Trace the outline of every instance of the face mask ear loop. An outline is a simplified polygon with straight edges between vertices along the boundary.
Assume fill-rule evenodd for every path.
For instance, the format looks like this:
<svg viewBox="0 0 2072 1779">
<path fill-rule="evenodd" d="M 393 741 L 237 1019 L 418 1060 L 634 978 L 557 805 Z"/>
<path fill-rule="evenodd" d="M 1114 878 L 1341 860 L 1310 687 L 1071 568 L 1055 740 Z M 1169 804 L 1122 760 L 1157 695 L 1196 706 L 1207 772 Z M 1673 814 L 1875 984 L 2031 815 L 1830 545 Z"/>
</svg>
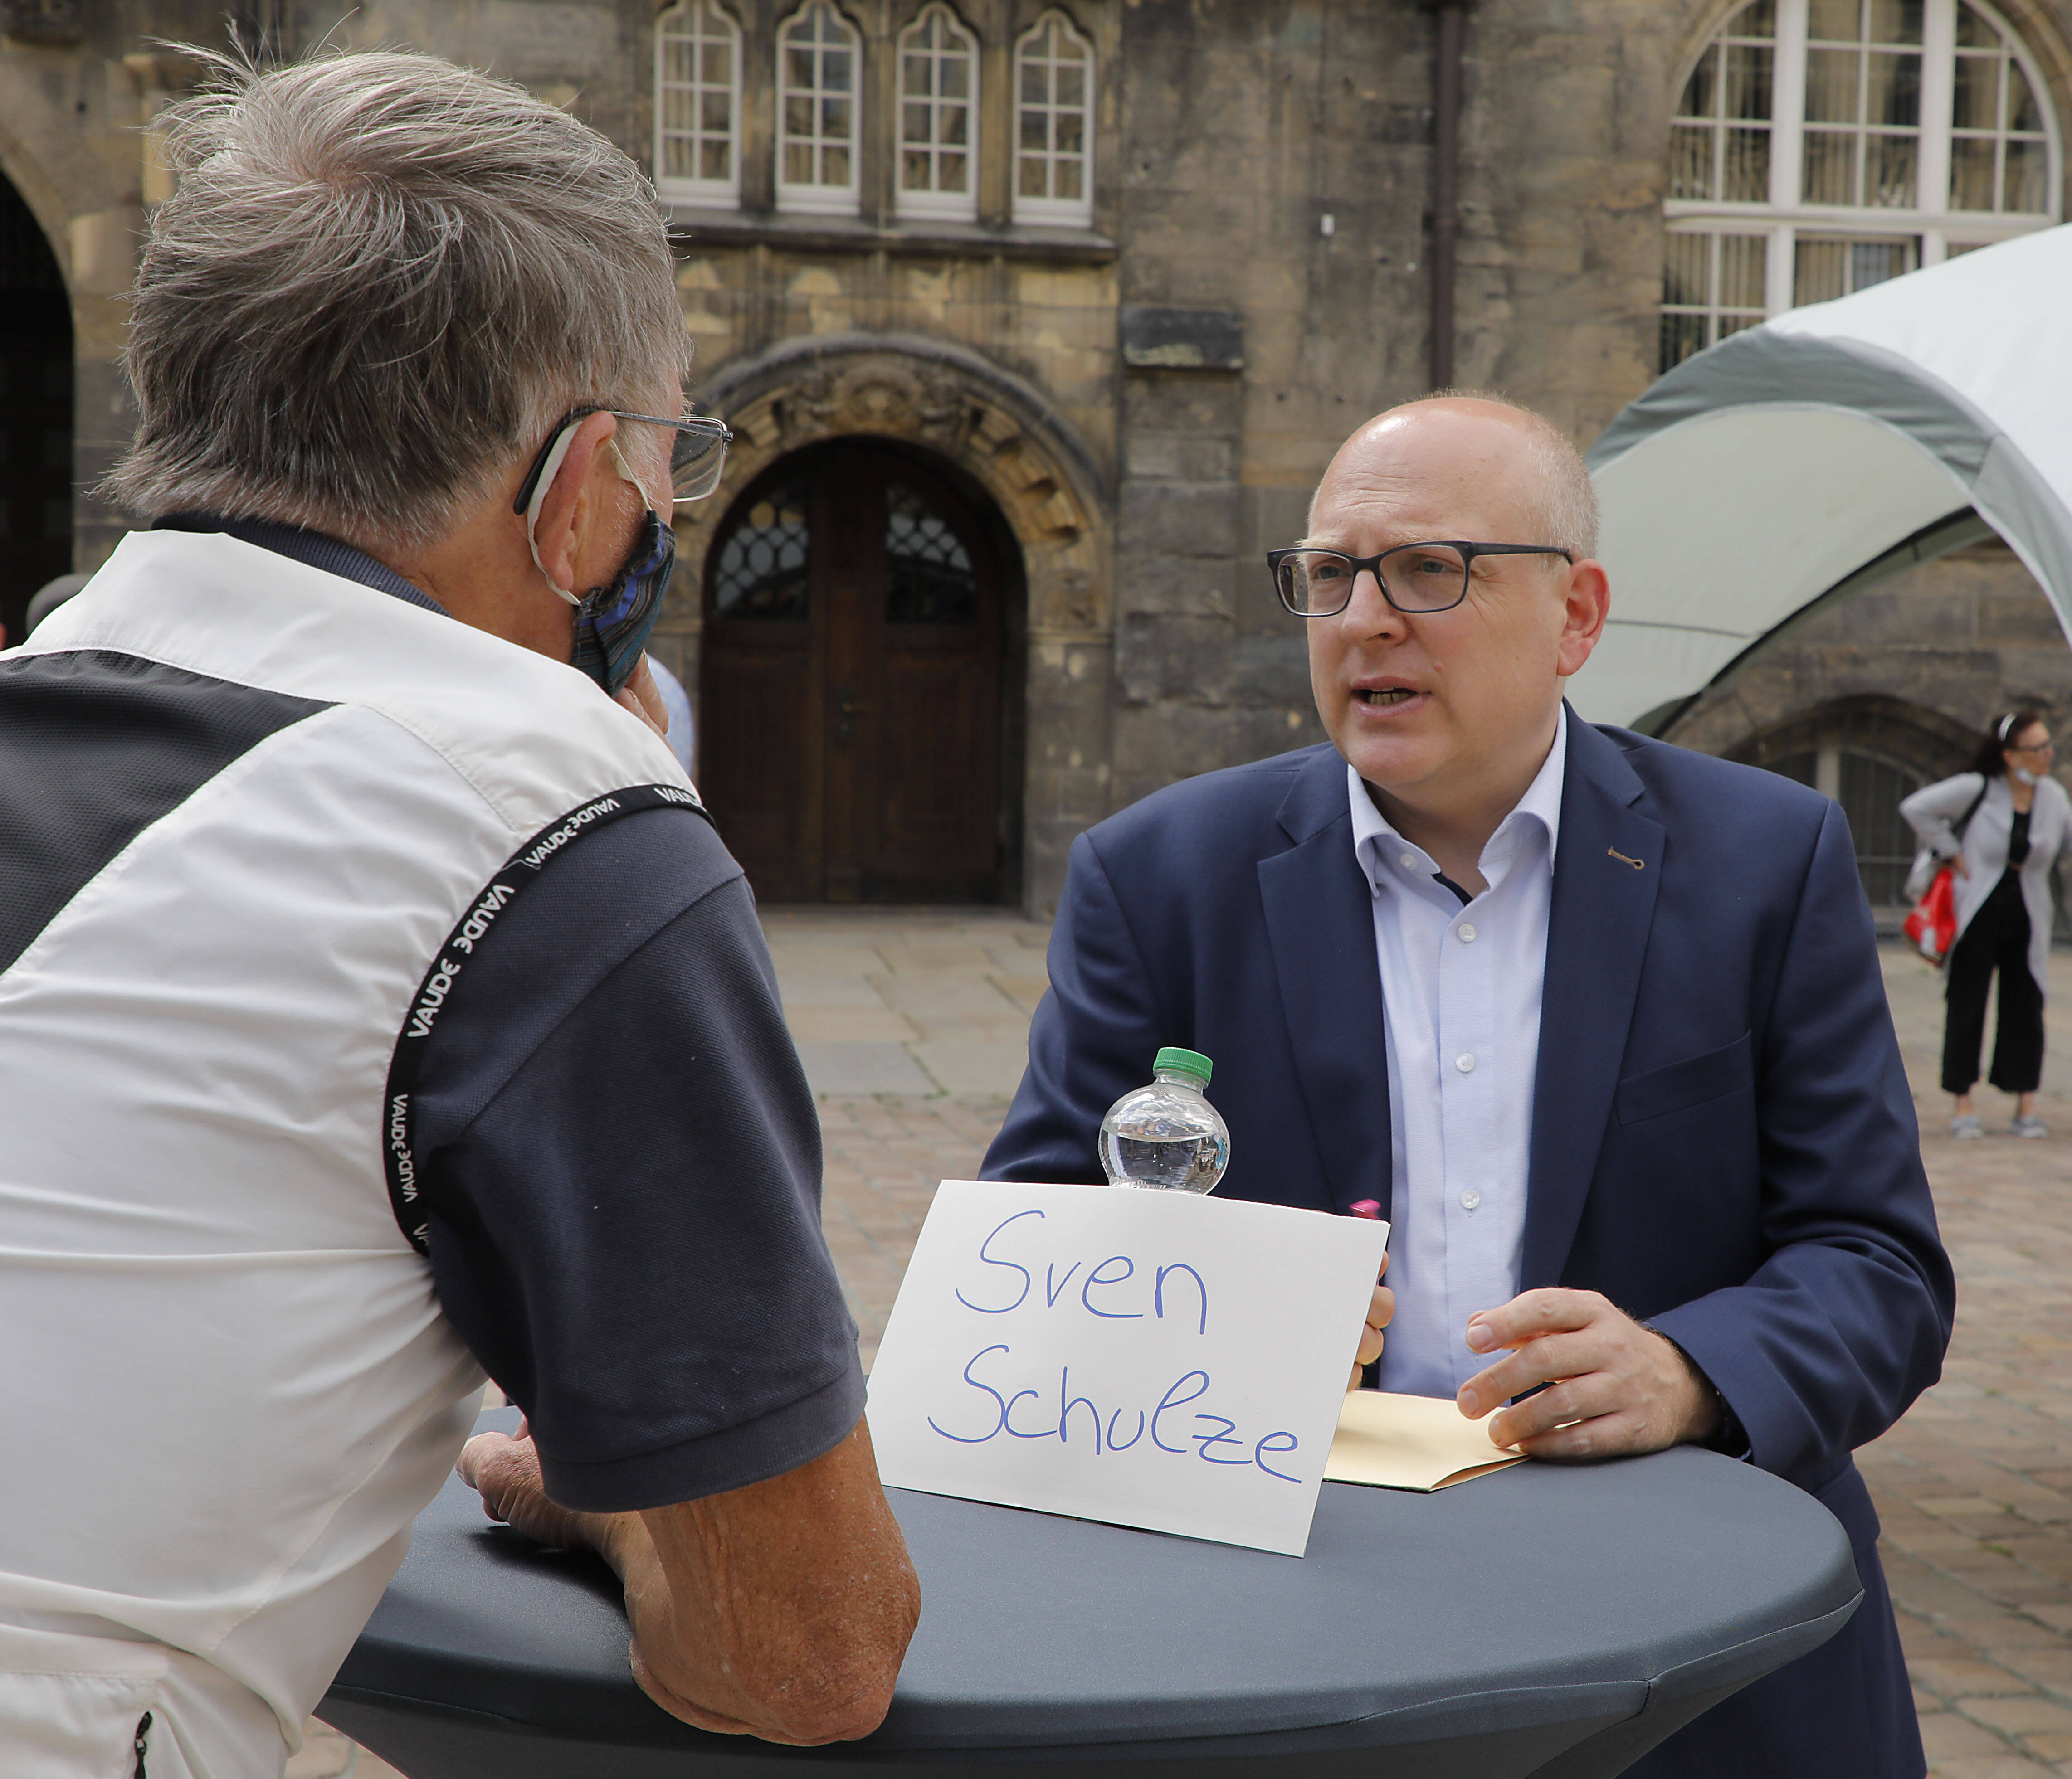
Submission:
<svg viewBox="0 0 2072 1779">
<path fill-rule="evenodd" d="M 606 440 L 606 448 L 610 450 L 616 472 L 623 480 L 635 489 L 646 507 L 666 525 L 671 523 L 664 509 L 656 506 L 650 492 L 627 465 L 618 444 L 617 438 Z"/>
<path fill-rule="evenodd" d="M 556 439 L 542 467 L 525 513 L 528 542 L 535 566 L 554 592 L 571 606 L 581 606 L 582 596 L 557 583 L 541 562 L 537 544 L 536 528 L 541 507 L 570 447 L 580 421 L 567 425 Z"/>
</svg>

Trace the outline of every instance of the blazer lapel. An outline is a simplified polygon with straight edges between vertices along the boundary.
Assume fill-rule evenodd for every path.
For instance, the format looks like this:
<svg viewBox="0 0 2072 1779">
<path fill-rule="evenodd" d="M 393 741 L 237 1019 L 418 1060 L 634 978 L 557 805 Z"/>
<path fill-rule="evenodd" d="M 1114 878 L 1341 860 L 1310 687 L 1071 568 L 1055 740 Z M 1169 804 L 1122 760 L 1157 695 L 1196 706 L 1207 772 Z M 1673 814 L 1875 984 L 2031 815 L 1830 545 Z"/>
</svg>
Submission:
<svg viewBox="0 0 2072 1779">
<path fill-rule="evenodd" d="M 1664 857 L 1666 831 L 1631 807 L 1644 789 L 1618 747 L 1569 711 L 1560 825 L 1550 909 L 1531 1144 L 1521 1290 L 1559 1283 L 1594 1173 L 1630 1027 Z"/>
<path fill-rule="evenodd" d="M 1346 766 L 1334 750 L 1326 747 L 1302 770 L 1277 816 L 1293 848 L 1260 861 L 1256 868 L 1297 1075 L 1335 1209 L 1342 1212 L 1364 1198 L 1391 1204 L 1392 1165 L 1383 1014 L 1373 925 L 1372 892 L 1353 854 Z"/>
</svg>

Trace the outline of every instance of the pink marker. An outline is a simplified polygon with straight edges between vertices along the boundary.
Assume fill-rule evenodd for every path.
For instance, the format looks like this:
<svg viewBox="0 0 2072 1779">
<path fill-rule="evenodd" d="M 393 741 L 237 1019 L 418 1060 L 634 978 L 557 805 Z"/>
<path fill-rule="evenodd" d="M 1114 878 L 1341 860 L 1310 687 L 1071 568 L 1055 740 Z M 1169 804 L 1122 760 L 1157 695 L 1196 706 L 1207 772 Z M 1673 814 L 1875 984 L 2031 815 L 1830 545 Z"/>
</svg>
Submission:
<svg viewBox="0 0 2072 1779">
<path fill-rule="evenodd" d="M 1378 1200 L 1369 1198 L 1355 1202 L 1349 1208 L 1349 1214 L 1359 1219 L 1381 1221 L 1382 1206 Z"/>
</svg>

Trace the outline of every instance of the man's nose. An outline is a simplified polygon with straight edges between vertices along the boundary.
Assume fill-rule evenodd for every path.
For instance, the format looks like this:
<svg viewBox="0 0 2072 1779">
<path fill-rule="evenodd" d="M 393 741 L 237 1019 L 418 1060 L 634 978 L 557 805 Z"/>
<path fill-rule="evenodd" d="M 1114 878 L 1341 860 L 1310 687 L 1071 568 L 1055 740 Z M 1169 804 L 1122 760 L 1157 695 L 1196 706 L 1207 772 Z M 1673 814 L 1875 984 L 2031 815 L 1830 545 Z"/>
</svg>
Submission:
<svg viewBox="0 0 2072 1779">
<path fill-rule="evenodd" d="M 1363 635 L 1402 634 L 1406 628 L 1402 614 L 1389 602 L 1380 584 L 1378 571 L 1367 567 L 1356 572 L 1343 621 L 1356 627 Z"/>
</svg>

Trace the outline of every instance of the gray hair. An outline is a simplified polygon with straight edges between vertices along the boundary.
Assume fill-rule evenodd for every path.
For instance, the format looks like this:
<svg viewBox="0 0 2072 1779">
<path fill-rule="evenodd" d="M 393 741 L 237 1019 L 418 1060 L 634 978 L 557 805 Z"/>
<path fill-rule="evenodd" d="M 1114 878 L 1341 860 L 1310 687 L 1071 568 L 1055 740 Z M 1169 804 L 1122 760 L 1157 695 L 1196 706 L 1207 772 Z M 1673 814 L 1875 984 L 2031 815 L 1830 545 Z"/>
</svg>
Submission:
<svg viewBox="0 0 2072 1779">
<path fill-rule="evenodd" d="M 161 113 L 166 161 L 180 175 L 175 194 L 157 211 L 138 277 L 125 363 L 141 411 L 134 445 L 105 484 L 115 499 L 151 516 L 184 511 L 286 522 L 359 540 L 420 544 L 443 534 L 536 449 L 557 417 L 584 403 L 627 408 L 655 401 L 657 384 L 689 369 L 666 228 L 652 187 L 627 154 L 587 125 L 518 87 L 418 52 L 335 53 L 265 71 L 235 59 L 187 47 L 212 72 L 205 89 Z"/>
</svg>

